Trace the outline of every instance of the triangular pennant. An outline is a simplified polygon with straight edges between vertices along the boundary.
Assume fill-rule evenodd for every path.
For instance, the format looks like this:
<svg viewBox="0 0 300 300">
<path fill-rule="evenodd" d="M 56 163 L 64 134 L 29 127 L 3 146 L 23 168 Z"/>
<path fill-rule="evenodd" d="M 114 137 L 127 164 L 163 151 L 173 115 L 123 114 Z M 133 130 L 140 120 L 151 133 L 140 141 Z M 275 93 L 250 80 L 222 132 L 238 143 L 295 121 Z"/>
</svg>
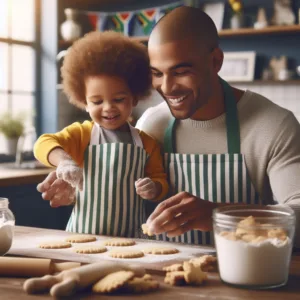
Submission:
<svg viewBox="0 0 300 300">
<path fill-rule="evenodd" d="M 131 12 L 128 12 L 124 13 L 117 13 L 111 17 L 111 18 L 115 25 L 115 31 L 124 33 L 124 35 L 129 35 L 129 27 L 130 23 L 133 18 L 134 14 Z"/>
<path fill-rule="evenodd" d="M 138 19 L 142 25 L 143 26 L 143 30 L 146 35 L 150 34 L 151 31 L 156 22 L 155 17 L 156 17 L 157 9 L 152 9 L 150 10 L 144 10 L 140 11 L 137 15 Z"/>
<path fill-rule="evenodd" d="M 153 20 L 155 17 L 156 11 L 158 10 L 154 9 L 150 9 L 152 10 L 145 10 L 142 12 L 146 15 L 147 15 L 148 18 Z"/>
</svg>

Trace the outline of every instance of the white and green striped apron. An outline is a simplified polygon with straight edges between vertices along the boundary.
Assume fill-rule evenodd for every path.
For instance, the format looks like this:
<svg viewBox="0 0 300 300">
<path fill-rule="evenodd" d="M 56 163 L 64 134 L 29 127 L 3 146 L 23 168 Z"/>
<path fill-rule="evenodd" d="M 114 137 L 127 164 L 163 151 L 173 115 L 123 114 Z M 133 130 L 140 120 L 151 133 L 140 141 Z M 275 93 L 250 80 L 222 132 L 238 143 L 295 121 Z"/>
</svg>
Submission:
<svg viewBox="0 0 300 300">
<path fill-rule="evenodd" d="M 168 176 L 170 187 L 170 196 L 182 191 L 188 192 L 202 199 L 217 203 L 238 203 L 259 204 L 260 200 L 257 193 L 254 188 L 248 173 L 245 162 L 244 155 L 240 153 L 240 139 L 239 124 L 236 103 L 231 87 L 226 82 L 221 79 L 224 94 L 226 115 L 227 137 L 228 153 L 222 154 L 182 154 L 176 153 L 175 144 L 175 135 L 176 121 L 173 117 L 165 133 L 164 147 L 165 151 L 165 168 Z M 197 230 L 193 230 L 174 238 L 169 238 L 165 235 L 159 235 L 158 239 L 176 242 L 182 242 L 192 244 L 202 244 L 209 245 L 213 244 L 213 236 L 212 232 L 202 232 Z M 200 144 L 203 141 L 199 140 Z"/>
<path fill-rule="evenodd" d="M 143 148 L 143 144 L 137 129 L 129 125 L 134 144 L 114 143 L 107 143 L 101 144 L 100 136 L 102 128 L 96 124 L 93 127 L 91 135 L 91 141 L 85 152 L 84 167 L 84 187 L 82 192 L 77 192 L 77 199 L 67 226 L 66 230 L 72 232 L 93 234 L 128 237 L 139 237 L 141 225 L 146 221 L 145 202 L 136 193 L 134 184 L 137 179 L 144 177 L 144 169 L 148 154 Z"/>
</svg>

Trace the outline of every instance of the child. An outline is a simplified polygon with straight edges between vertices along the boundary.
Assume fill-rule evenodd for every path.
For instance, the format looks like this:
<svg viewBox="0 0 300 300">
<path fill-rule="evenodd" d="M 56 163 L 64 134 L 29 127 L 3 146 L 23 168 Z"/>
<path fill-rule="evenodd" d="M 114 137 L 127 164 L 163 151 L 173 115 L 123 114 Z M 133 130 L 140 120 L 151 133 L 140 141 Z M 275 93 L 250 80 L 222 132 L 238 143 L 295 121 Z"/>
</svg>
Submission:
<svg viewBox="0 0 300 300">
<path fill-rule="evenodd" d="M 138 42 L 115 32 L 91 32 L 76 42 L 68 51 L 62 67 L 63 88 L 71 103 L 88 112 L 92 120 L 81 123 L 74 123 L 55 134 L 44 134 L 36 142 L 34 151 L 37 159 L 47 166 L 57 166 L 56 175 L 78 189 L 77 199 L 66 229 L 73 232 L 132 237 L 138 237 L 141 225 L 146 221 L 145 202 L 141 198 L 154 201 L 161 201 L 167 193 L 168 186 L 163 167 L 163 161 L 159 145 L 153 138 L 133 127 L 127 121 L 140 97 L 147 95 L 151 86 L 151 74 L 146 47 Z"/>
</svg>

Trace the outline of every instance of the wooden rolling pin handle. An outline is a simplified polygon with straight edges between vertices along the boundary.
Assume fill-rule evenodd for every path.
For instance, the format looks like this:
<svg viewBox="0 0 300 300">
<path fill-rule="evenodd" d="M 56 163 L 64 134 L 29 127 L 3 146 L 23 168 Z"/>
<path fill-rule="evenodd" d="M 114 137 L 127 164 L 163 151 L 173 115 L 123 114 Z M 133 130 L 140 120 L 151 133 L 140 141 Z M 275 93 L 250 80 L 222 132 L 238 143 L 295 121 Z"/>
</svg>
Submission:
<svg viewBox="0 0 300 300">
<path fill-rule="evenodd" d="M 51 295 L 56 297 L 69 296 L 79 290 L 86 288 L 110 273 L 122 270 L 131 270 L 138 276 L 144 275 L 145 271 L 144 269 L 138 266 L 119 263 L 107 261 L 104 261 L 100 263 L 95 263 L 68 270 L 63 271 L 57 275 L 49 275 L 45 276 L 40 279 L 38 278 L 28 279 L 24 284 L 24 290 L 28 293 L 35 293 L 43 291 L 51 287 L 50 291 Z"/>
<path fill-rule="evenodd" d="M 53 286 L 60 281 L 59 280 L 56 276 L 48 275 L 46 275 L 40 278 L 35 278 L 27 279 L 24 283 L 23 287 L 25 291 L 29 294 L 40 293 L 47 291 L 49 291 L 52 286 Z"/>
<path fill-rule="evenodd" d="M 77 276 L 73 277 L 72 276 L 68 278 L 67 278 L 52 286 L 52 287 L 50 290 L 50 294 L 54 297 L 59 297 L 62 295 L 69 295 L 73 294 L 77 291 L 78 287 L 78 278 Z"/>
<path fill-rule="evenodd" d="M 77 262 L 66 262 L 58 263 L 51 261 L 50 266 L 50 268 L 49 273 L 52 274 L 58 273 L 62 271 L 71 269 L 76 268 L 81 266 L 81 263 Z"/>
</svg>

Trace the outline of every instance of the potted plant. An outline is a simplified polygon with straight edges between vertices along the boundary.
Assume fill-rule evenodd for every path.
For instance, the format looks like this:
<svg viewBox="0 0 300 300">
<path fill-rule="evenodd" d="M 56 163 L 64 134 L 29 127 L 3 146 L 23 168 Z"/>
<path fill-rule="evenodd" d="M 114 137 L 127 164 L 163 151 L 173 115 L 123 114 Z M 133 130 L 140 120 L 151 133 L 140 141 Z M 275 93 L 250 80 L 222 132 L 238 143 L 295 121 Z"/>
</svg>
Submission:
<svg viewBox="0 0 300 300">
<path fill-rule="evenodd" d="M 12 155 L 16 155 L 17 146 L 19 138 L 23 135 L 25 124 L 24 126 L 25 119 L 23 115 L 21 114 L 15 116 L 8 112 L 3 114 L 0 117 L 0 131 L 6 139 L 7 145 L 7 150 L 8 154 Z"/>
</svg>

